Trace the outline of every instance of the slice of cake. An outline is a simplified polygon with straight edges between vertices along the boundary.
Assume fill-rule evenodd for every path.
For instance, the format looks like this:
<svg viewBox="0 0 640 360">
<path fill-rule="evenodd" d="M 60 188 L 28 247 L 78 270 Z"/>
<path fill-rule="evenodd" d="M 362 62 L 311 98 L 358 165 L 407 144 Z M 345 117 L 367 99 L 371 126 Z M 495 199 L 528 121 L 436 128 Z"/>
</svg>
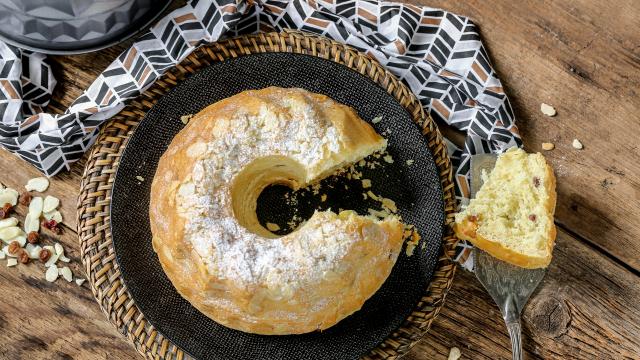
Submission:
<svg viewBox="0 0 640 360">
<path fill-rule="evenodd" d="M 494 168 L 488 176 L 483 174 L 484 184 L 467 207 L 455 217 L 454 231 L 459 238 L 470 241 L 476 246 L 499 259 L 524 268 L 540 268 L 548 266 L 551 260 L 556 234 L 554 215 L 556 200 L 555 177 L 551 168 L 540 153 L 528 154 L 521 149 L 513 148 L 499 156 Z"/>
</svg>

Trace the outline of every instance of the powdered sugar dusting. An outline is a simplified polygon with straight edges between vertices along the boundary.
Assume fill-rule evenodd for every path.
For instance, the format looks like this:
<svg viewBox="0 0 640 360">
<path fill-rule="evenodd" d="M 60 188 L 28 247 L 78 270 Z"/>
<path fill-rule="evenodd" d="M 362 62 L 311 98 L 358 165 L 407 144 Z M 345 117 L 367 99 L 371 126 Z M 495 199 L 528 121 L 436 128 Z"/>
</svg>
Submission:
<svg viewBox="0 0 640 360">
<path fill-rule="evenodd" d="M 296 287 L 303 285 L 298 279 L 304 278 L 308 284 L 321 279 L 329 273 L 340 271 L 340 260 L 346 255 L 349 245 L 359 240 L 360 234 L 345 231 L 346 221 L 332 213 L 316 213 L 308 222 L 293 233 L 278 239 L 266 238 L 251 232 L 239 224 L 232 210 L 230 183 L 243 168 L 256 159 L 267 156 L 280 155 L 293 159 L 311 170 L 307 175 L 307 181 L 328 170 L 321 160 L 336 156 L 342 149 L 339 132 L 326 117 L 319 113 L 332 101 L 327 99 L 325 104 L 295 97 L 275 98 L 269 99 L 277 107 L 286 107 L 288 111 L 275 111 L 273 106 L 263 105 L 257 114 L 251 114 L 240 108 L 225 109 L 235 115 L 225 114 L 225 118 L 207 120 L 216 122 L 213 140 L 206 145 L 205 155 L 195 162 L 191 176 L 193 185 L 183 184 L 178 194 L 179 213 L 186 219 L 185 235 L 207 266 L 209 273 L 223 279 L 231 279 L 247 286 L 261 284 L 274 291 L 273 296 L 290 297 Z"/>
</svg>

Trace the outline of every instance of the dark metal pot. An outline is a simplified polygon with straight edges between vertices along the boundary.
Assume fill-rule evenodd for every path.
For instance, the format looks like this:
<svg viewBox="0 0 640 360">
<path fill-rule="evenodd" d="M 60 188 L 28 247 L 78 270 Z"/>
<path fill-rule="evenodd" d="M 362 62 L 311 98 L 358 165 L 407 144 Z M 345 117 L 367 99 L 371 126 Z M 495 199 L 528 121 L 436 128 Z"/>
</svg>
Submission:
<svg viewBox="0 0 640 360">
<path fill-rule="evenodd" d="M 123 41 L 149 26 L 168 6 L 172 0 L 0 0 L 0 40 L 27 49 L 50 54 L 71 54 L 88 52 L 104 48 Z"/>
</svg>

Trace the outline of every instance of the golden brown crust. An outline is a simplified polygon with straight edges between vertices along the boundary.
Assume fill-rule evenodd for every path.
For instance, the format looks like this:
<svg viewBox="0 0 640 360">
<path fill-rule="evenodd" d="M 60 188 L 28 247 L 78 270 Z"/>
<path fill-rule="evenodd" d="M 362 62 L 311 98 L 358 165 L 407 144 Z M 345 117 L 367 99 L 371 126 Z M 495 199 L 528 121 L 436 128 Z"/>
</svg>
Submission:
<svg viewBox="0 0 640 360">
<path fill-rule="evenodd" d="M 492 239 L 488 239 L 477 233 L 478 224 L 476 220 L 466 218 L 460 222 L 453 223 L 454 232 L 459 239 L 470 241 L 474 245 L 496 258 L 520 267 L 532 269 L 539 268 L 545 268 L 550 264 L 552 257 L 552 251 L 554 247 L 556 236 L 556 229 L 555 224 L 551 224 L 547 237 L 547 241 L 548 255 L 543 257 L 524 254 L 516 252 L 502 245 L 499 241 Z M 544 205 L 553 220 L 556 204 L 556 179 L 552 169 L 545 160 L 547 177 L 544 185 L 550 197 Z"/>
<path fill-rule="evenodd" d="M 185 236 L 185 220 L 177 214 L 176 194 L 181 184 L 190 180 L 196 160 L 188 150 L 190 146 L 199 143 L 207 143 L 221 132 L 231 131 L 233 123 L 226 115 L 233 108 L 241 107 L 250 113 L 257 114 L 265 100 L 271 97 L 304 97 L 315 103 L 325 102 L 328 97 L 295 89 L 268 88 L 261 90 L 244 92 L 211 105 L 194 116 L 183 130 L 179 132 L 161 158 L 151 187 L 150 218 L 154 249 L 165 272 L 179 293 L 201 312 L 223 325 L 243 331 L 262 334 L 295 334 L 326 329 L 352 313 L 360 309 L 365 300 L 375 293 L 389 275 L 403 243 L 403 226 L 397 218 L 392 217 L 376 225 L 384 233 L 374 242 L 362 235 L 363 229 L 375 222 L 371 219 L 360 217 L 349 217 L 347 228 L 349 233 L 360 239 L 354 243 L 342 260 L 344 273 L 327 275 L 315 288 L 295 293 L 289 302 L 270 298 L 270 290 L 263 285 L 245 286 L 231 279 L 222 279 L 209 273 L 207 266 Z M 372 151 L 379 148 L 383 139 L 350 108 L 334 102 L 332 106 L 321 111 L 329 112 L 323 117 L 331 120 L 334 126 L 340 130 L 346 155 L 366 148 Z M 328 159 L 335 162 L 354 160 L 347 157 L 343 159 Z"/>
</svg>

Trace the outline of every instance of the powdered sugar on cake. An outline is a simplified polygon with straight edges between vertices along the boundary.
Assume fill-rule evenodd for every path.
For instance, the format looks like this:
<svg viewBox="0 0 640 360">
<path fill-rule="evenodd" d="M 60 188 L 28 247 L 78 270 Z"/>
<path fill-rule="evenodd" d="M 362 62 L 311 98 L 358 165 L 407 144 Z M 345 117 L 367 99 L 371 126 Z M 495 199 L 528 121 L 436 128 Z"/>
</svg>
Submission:
<svg viewBox="0 0 640 360">
<path fill-rule="evenodd" d="M 341 152 L 340 132 L 324 117 L 315 113 L 322 110 L 323 104 L 308 105 L 309 101 L 281 100 L 273 98 L 272 101 L 290 109 L 286 113 L 277 113 L 264 104 L 257 115 L 244 112 L 240 109 L 227 109 L 236 113 L 234 119 L 210 119 L 217 122 L 215 129 L 220 135 L 206 145 L 206 149 L 194 149 L 203 152 L 194 165 L 190 182 L 184 183 L 178 192 L 176 202 L 179 206 L 179 214 L 186 220 L 185 236 L 206 264 L 209 273 L 223 279 L 231 279 L 245 286 L 262 284 L 274 290 L 274 296 L 290 297 L 296 287 L 319 281 L 330 273 L 340 273 L 340 260 L 345 256 L 350 245 L 361 238 L 357 232 L 348 233 L 335 213 L 316 213 L 304 226 L 304 231 L 297 231 L 277 240 L 255 234 L 239 224 L 233 211 L 230 184 L 238 173 L 256 158 L 278 155 L 290 157 L 314 172 L 306 174 L 309 180 L 330 169 L 322 168 L 322 161 Z M 306 278 L 307 284 L 300 284 L 299 278 Z"/>
</svg>

